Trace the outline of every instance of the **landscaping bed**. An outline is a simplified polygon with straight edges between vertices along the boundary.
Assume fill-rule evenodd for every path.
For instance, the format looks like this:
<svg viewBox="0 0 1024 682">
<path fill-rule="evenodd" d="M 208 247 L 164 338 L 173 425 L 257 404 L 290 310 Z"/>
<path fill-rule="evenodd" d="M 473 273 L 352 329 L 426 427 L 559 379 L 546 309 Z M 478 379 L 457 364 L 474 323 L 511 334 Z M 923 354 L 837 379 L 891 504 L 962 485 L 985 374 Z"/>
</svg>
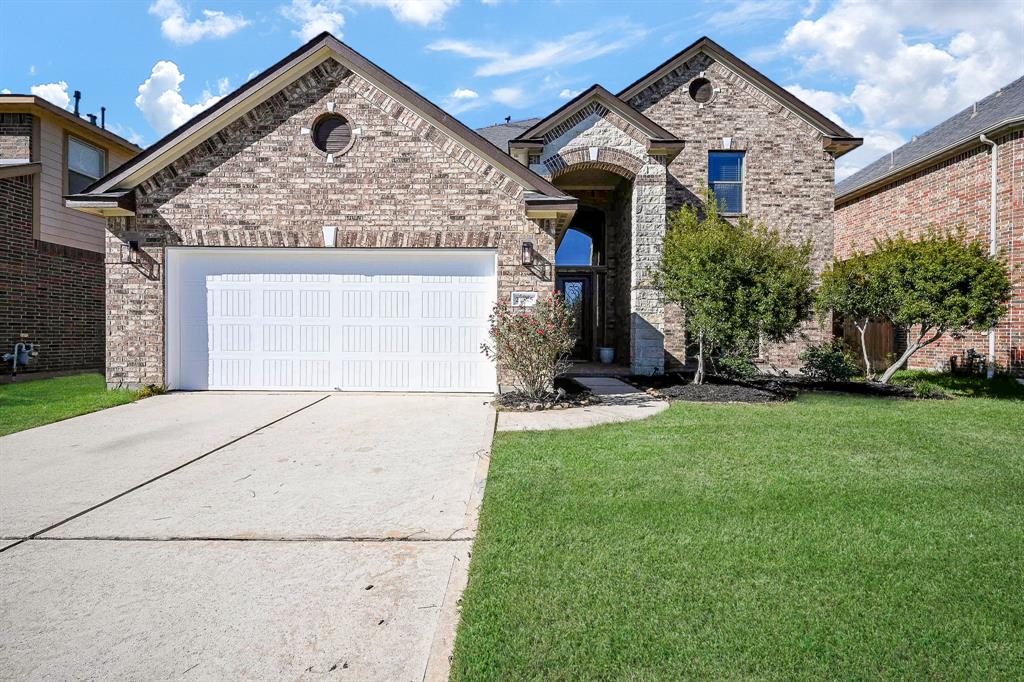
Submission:
<svg viewBox="0 0 1024 682">
<path fill-rule="evenodd" d="M 494 403 L 496 409 L 510 411 L 537 411 L 553 409 L 563 409 L 597 404 L 601 402 L 600 398 L 592 393 L 588 388 L 568 377 L 559 377 L 555 382 L 555 390 L 539 400 L 527 396 L 520 391 L 515 390 L 502 393 L 496 396 Z"/>
<path fill-rule="evenodd" d="M 950 396 L 944 393 L 914 386 L 896 383 L 890 384 L 862 381 L 819 381 L 797 376 L 761 376 L 744 380 L 732 379 L 714 375 L 707 376 L 704 384 L 695 384 L 690 377 L 677 373 L 668 373 L 664 375 L 648 377 L 634 376 L 627 379 L 630 383 L 657 397 L 673 401 L 712 402 L 765 403 L 791 400 L 801 393 L 810 392 L 821 392 L 893 398 L 945 398 Z"/>
</svg>

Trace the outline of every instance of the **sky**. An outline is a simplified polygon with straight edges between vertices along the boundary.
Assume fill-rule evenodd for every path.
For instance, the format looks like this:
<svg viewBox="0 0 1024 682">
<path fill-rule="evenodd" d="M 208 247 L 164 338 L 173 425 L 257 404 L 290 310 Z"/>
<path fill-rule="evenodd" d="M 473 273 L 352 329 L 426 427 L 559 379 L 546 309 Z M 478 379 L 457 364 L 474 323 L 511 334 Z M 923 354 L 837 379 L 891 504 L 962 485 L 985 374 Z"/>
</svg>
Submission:
<svg viewBox="0 0 1024 682">
<path fill-rule="evenodd" d="M 700 1 L 379 0 L 125 0 L 0 0 L 0 91 L 34 93 L 69 109 L 71 92 L 82 91 L 81 113 L 97 113 L 106 105 L 108 128 L 145 147 L 325 29 L 472 127 L 548 114 L 584 88 L 598 82 L 615 93 L 700 37 L 709 36 L 866 142 L 836 163 L 838 180 L 1024 74 L 1024 0 L 877 0 L 734 0 Z"/>
</svg>

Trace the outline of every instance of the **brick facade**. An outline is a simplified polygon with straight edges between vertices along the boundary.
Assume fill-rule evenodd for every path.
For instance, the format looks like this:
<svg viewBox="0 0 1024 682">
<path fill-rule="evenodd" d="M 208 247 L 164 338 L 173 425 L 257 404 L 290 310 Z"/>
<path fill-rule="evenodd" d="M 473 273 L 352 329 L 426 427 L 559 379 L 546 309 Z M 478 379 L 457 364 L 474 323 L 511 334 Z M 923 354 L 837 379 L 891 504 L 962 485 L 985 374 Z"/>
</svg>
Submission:
<svg viewBox="0 0 1024 682">
<path fill-rule="evenodd" d="M 31 175 L 0 179 L 0 329 L 0 348 L 6 353 L 19 341 L 35 343 L 39 354 L 35 361 L 21 372 L 44 372 L 103 368 L 104 271 L 102 254 L 39 241 L 33 237 L 33 181 Z"/>
<path fill-rule="evenodd" d="M 33 123 L 31 114 L 2 112 L 0 116 L 0 159 L 11 159 L 28 160 L 31 156 L 31 140 Z"/>
<path fill-rule="evenodd" d="M 909 236 L 923 236 L 930 230 L 963 228 L 968 238 L 989 244 L 991 158 L 988 145 L 979 144 L 909 176 L 888 183 L 863 195 L 839 199 L 836 204 L 836 258 L 847 258 L 855 251 L 871 251 L 875 240 L 903 233 Z M 1000 254 L 1009 267 L 1014 288 L 1009 312 L 996 329 L 996 363 L 1004 367 L 1015 365 L 1016 372 L 1024 372 L 1024 215 L 1024 130 L 992 137 L 999 146 L 997 174 L 997 243 Z M 988 339 L 987 333 L 972 333 L 961 339 L 945 337 L 914 355 L 910 367 L 931 369 L 948 367 L 950 355 L 962 355 L 969 347 L 987 355 Z"/>
<path fill-rule="evenodd" d="M 541 260 L 554 263 L 554 227 L 547 222 L 527 219 L 522 188 L 478 155 L 361 76 L 329 59 L 146 181 L 136 191 L 136 217 L 112 219 L 108 236 L 107 297 L 107 374 L 109 385 L 164 384 L 164 284 L 160 270 L 165 246 L 322 246 L 322 226 L 337 227 L 337 247 L 495 248 L 499 256 L 499 296 L 518 290 L 552 292 L 553 279 L 520 265 L 522 241 L 532 241 Z M 361 131 L 350 150 L 329 165 L 304 131 L 331 103 Z M 118 263 L 125 229 L 141 233 L 144 252 L 156 267 L 149 278 L 135 266 Z"/>
</svg>

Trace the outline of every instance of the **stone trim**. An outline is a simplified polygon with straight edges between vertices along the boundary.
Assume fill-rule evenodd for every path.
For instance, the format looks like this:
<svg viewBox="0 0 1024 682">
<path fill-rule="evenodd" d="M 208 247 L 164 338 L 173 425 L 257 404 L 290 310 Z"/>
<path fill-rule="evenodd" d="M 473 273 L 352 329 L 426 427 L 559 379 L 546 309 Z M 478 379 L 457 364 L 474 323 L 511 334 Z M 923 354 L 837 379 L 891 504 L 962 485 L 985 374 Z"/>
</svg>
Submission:
<svg viewBox="0 0 1024 682">
<path fill-rule="evenodd" d="M 574 148 L 554 155 L 545 160 L 544 164 L 552 180 L 572 170 L 587 169 L 598 169 L 610 171 L 631 180 L 635 179 L 647 162 L 619 149 L 598 146 L 596 159 L 591 157 L 591 148 Z"/>
<path fill-rule="evenodd" d="M 556 140 L 593 115 L 606 120 L 636 141 L 646 146 L 649 142 L 649 138 L 634 125 L 618 114 L 612 111 L 598 101 L 594 101 L 580 109 L 576 112 L 551 129 L 541 138 L 545 146 Z"/>
</svg>

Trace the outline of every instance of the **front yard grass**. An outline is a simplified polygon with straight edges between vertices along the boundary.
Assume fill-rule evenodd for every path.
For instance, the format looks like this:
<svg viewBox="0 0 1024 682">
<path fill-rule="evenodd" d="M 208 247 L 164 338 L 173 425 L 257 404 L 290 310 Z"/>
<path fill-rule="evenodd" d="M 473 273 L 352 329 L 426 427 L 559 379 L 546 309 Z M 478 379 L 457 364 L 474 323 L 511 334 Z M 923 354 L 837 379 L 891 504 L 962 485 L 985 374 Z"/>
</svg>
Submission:
<svg viewBox="0 0 1024 682">
<path fill-rule="evenodd" d="M 809 395 L 787 404 L 745 405 L 676 404 L 652 420 L 575 431 L 496 434 L 478 538 L 474 548 L 453 663 L 453 680 L 900 679 L 1020 679 L 1024 656 L 1024 402 L 1005 400 L 898 401 L 875 398 Z"/>
<path fill-rule="evenodd" d="M 69 376 L 0 385 L 0 436 L 99 410 L 131 402 L 137 399 L 137 392 L 126 390 L 107 390 L 102 374 L 80 374 Z"/>
</svg>

